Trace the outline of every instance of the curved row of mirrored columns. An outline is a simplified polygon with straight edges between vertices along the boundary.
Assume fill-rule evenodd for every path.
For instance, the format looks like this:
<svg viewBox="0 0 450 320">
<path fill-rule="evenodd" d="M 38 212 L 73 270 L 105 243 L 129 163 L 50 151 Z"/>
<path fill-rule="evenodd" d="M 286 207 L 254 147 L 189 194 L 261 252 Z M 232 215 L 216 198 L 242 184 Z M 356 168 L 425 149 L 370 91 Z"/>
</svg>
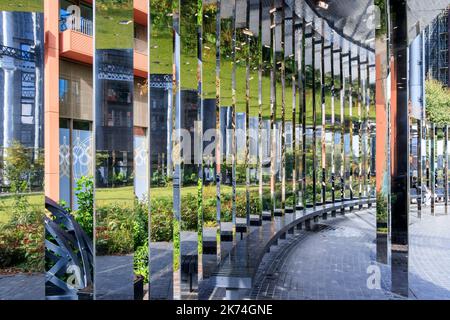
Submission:
<svg viewBox="0 0 450 320">
<path fill-rule="evenodd" d="M 367 152 L 371 143 L 369 128 L 373 118 L 372 53 L 349 42 L 333 31 L 323 19 L 296 12 L 296 1 L 289 7 L 282 1 L 271 1 L 269 5 L 261 1 L 212 1 L 199 3 L 191 0 L 166 0 L 162 2 L 149 0 L 148 41 L 149 45 L 148 104 L 147 156 L 150 169 L 147 174 L 148 191 L 142 199 L 149 208 L 149 299 L 205 298 L 208 277 L 236 243 L 260 226 L 263 220 L 271 220 L 275 217 L 336 201 L 373 196 L 371 177 L 366 170 L 373 161 Z M 169 235 L 161 234 L 161 223 L 171 226 Z M 340 190 L 340 197 L 335 194 L 336 184 Z"/>
<path fill-rule="evenodd" d="M 142 298 L 136 290 L 148 274 L 150 281 L 149 299 L 201 298 L 202 285 L 216 266 L 224 260 L 232 247 L 267 220 L 345 199 L 363 199 L 372 195 L 373 163 L 377 165 L 377 258 L 383 263 L 391 262 L 393 291 L 407 296 L 408 217 L 410 206 L 411 145 L 417 145 L 417 208 L 419 218 L 422 211 L 422 185 L 431 189 L 431 212 L 435 215 L 440 194 L 448 211 L 448 127 L 426 122 L 423 114 L 409 119 L 407 85 L 415 86 L 413 74 L 423 81 L 425 74 L 415 68 L 423 57 L 416 50 L 424 45 L 420 38 L 409 47 L 409 71 L 407 67 L 407 13 L 405 0 L 384 1 L 381 25 L 375 40 L 375 64 L 372 49 L 350 41 L 331 29 L 328 22 L 314 14 L 304 1 L 277 1 L 237 0 L 233 1 L 149 0 L 148 33 L 149 70 L 148 77 L 148 126 L 146 132 L 133 126 L 133 0 L 123 1 L 119 4 L 104 0 L 96 0 L 94 4 L 95 15 L 94 78 L 94 155 L 91 168 L 82 171 L 94 174 L 94 217 L 87 216 L 86 234 L 94 236 L 94 264 L 87 259 L 83 275 L 70 268 L 78 258 L 64 259 L 59 247 L 70 246 L 57 240 L 65 237 L 53 219 L 46 219 L 47 298 L 74 298 L 76 291 L 70 282 L 90 288 L 96 299 L 127 299 Z M 56 80 L 52 69 L 43 80 L 43 61 L 60 52 L 54 42 L 42 51 L 43 31 L 42 1 L 37 0 L 21 12 L 2 10 L 2 131 L 2 194 L 10 211 L 27 206 L 33 196 L 42 198 L 43 92 L 42 83 L 50 87 Z M 72 178 L 71 167 L 65 162 L 74 148 L 72 135 L 88 137 L 88 130 L 70 133 L 71 122 L 60 127 L 62 183 Z M 139 249 L 139 258 L 135 256 L 134 228 L 138 213 L 148 218 L 147 243 Z M 18 22 L 26 29 L 28 45 L 14 43 L 13 33 Z M 373 106 L 375 101 L 377 117 L 377 162 L 373 157 Z M 46 101 L 45 119 L 50 121 L 57 112 L 58 101 Z M 423 92 L 410 89 L 413 108 L 424 102 Z M 15 95 L 14 76 L 22 71 L 22 94 Z M 22 155 L 27 167 L 20 173 L 14 163 Z M 110 236 L 123 240 L 121 249 L 111 247 Z M 43 209 L 42 200 L 31 213 L 40 219 Z M 41 226 L 34 219 L 30 225 L 38 235 L 43 235 Z M 46 146 L 56 137 L 47 125 Z M 46 172 L 46 186 L 52 184 L 54 172 Z M 46 190 L 46 194 L 56 200 L 60 198 L 56 190 Z M 19 121 L 12 106 L 22 107 Z M 59 33 L 57 22 L 52 23 L 53 32 Z M 69 222 L 63 232 L 74 232 Z M 144 271 L 132 271 L 142 262 Z M 88 191 L 89 182 L 76 192 Z M 59 7 L 51 12 L 57 17 Z M 58 208 L 55 202 L 47 208 Z"/>
</svg>

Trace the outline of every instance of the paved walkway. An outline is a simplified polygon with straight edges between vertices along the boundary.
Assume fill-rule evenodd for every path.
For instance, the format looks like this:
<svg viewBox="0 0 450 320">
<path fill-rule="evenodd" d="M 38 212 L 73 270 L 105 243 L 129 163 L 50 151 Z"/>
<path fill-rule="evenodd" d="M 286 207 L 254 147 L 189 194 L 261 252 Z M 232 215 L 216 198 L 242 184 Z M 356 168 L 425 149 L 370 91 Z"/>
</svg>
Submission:
<svg viewBox="0 0 450 320">
<path fill-rule="evenodd" d="M 28 274 L 6 275 L 0 275 L 0 300 L 45 300 L 45 274 Z"/>
<path fill-rule="evenodd" d="M 253 289 L 243 293 L 244 297 L 250 299 L 405 299 L 390 292 L 390 265 L 376 263 L 375 246 L 375 207 L 320 221 L 311 231 L 299 230 L 293 236 L 289 234 L 286 240 L 280 240 L 263 259 Z M 450 215 L 444 215 L 443 206 L 438 206 L 435 216 L 431 216 L 428 209 L 423 210 L 422 219 L 418 219 L 413 207 L 410 216 L 409 289 L 409 299 L 450 299 Z M 133 299 L 132 274 L 132 256 L 119 257 L 97 257 L 98 268 L 97 273 L 99 289 L 104 288 L 97 298 L 110 299 Z M 44 286 L 45 276 L 41 274 L 19 274 L 17 275 L 0 275 L 0 299 L 26 300 L 33 299 L 44 299 Z M 171 260 L 173 255 L 169 244 L 161 244 L 159 248 L 152 243 L 153 276 L 154 284 L 153 299 L 163 299 L 171 296 L 172 286 Z M 380 288 L 370 289 L 367 284 L 369 277 L 379 271 Z M 211 294 L 212 288 L 206 283 L 202 286 L 200 296 L 204 299 Z M 212 293 L 212 299 L 221 299 L 224 295 L 224 290 L 218 289 Z M 196 249 L 187 241 L 187 251 Z"/>
<path fill-rule="evenodd" d="M 444 207 L 441 205 L 436 207 L 436 216 L 431 216 L 429 209 L 425 209 L 420 220 L 416 218 L 415 212 L 410 215 L 410 250 L 409 254 L 410 274 L 410 296 L 420 299 L 450 299 L 450 215 L 444 215 Z"/>
<path fill-rule="evenodd" d="M 270 253 L 265 256 L 259 270 L 255 285 L 245 296 L 251 299 L 405 299 L 390 292 L 390 266 L 377 263 L 375 253 L 375 208 L 367 210 L 358 211 L 321 222 L 311 231 L 302 231 L 272 248 Z M 432 217 L 425 213 L 421 220 L 415 218 L 412 213 L 410 220 L 410 240 L 409 271 L 410 299 L 450 299 L 450 250 L 448 245 L 450 241 L 450 215 Z M 367 279 L 379 270 L 380 288 L 371 289 Z"/>
</svg>

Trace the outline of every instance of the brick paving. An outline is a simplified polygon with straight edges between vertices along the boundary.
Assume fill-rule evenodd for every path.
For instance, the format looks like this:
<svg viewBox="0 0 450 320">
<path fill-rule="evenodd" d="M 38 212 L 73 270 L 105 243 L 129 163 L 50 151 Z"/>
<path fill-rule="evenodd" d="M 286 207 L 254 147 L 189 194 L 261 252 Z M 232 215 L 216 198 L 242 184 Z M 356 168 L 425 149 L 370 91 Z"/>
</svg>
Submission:
<svg viewBox="0 0 450 320">
<path fill-rule="evenodd" d="M 134 275 L 133 266 L 133 255 L 125 255 L 123 256 L 98 256 L 94 259 L 96 264 L 94 281 L 95 291 L 95 299 L 100 300 L 134 300 L 133 273 Z"/>
<path fill-rule="evenodd" d="M 390 266 L 376 263 L 375 246 L 375 209 L 373 208 L 319 222 L 312 231 L 301 231 L 272 249 L 264 258 L 259 270 L 253 289 L 244 296 L 249 299 L 369 299 L 406 299 L 390 292 Z M 450 215 L 429 216 L 425 211 L 421 220 L 415 218 L 415 213 L 411 212 L 410 223 L 409 284 L 410 288 L 409 299 L 450 299 L 450 250 L 448 244 L 450 240 Z M 367 285 L 371 265 L 379 267 L 380 273 L 380 288 L 370 289 Z"/>
<path fill-rule="evenodd" d="M 450 299 L 450 215 L 445 215 L 443 206 L 439 204 L 436 208 L 436 216 L 431 216 L 429 208 L 424 209 L 421 220 L 417 219 L 415 210 L 410 214 L 410 240 L 409 265 L 410 279 L 410 291 L 412 296 L 421 299 Z"/>
<path fill-rule="evenodd" d="M 41 273 L 37 273 L 35 274 L 27 274 L 5 275 L 0 275 L 0 300 L 45 300 L 45 274 Z"/>
<path fill-rule="evenodd" d="M 243 298 L 252 299 L 405 299 L 390 292 L 390 266 L 376 262 L 375 247 L 375 207 L 342 215 L 326 220 L 320 220 L 311 231 L 296 230 L 294 235 L 288 235 L 285 240 L 279 240 L 278 245 L 271 247 L 270 252 L 265 255 L 259 268 L 254 287 L 243 293 Z M 422 218 L 418 219 L 414 207 L 411 208 L 410 221 L 409 283 L 409 299 L 450 299 L 450 215 L 444 215 L 443 206 L 436 206 L 436 216 L 431 216 L 428 208 L 423 209 Z M 105 281 L 112 279 L 117 290 L 108 290 L 99 296 L 105 299 L 132 299 L 132 287 L 126 284 L 131 284 L 132 264 L 131 256 L 115 257 L 114 263 L 107 260 L 111 257 L 103 257 L 96 261 L 102 265 L 102 272 L 96 274 Z M 44 299 L 44 286 L 45 276 L 41 274 L 19 274 L 15 275 L 0 275 L 0 299 L 17 300 Z M 153 259 L 153 298 L 162 299 L 172 296 L 172 275 L 170 265 L 172 257 L 171 244 L 164 243 L 157 246 L 152 243 Z M 207 280 L 200 288 L 200 299 L 221 299 L 225 293 L 221 288 L 213 290 Z M 367 285 L 368 270 L 372 266 L 378 266 L 381 276 L 379 289 L 369 289 Z M 117 275 L 122 272 L 130 275 L 130 279 Z M 194 250 L 194 246 L 189 245 L 189 251 Z M 119 278 L 125 279 L 123 285 Z M 118 267 L 111 269 L 112 264 Z"/>
</svg>

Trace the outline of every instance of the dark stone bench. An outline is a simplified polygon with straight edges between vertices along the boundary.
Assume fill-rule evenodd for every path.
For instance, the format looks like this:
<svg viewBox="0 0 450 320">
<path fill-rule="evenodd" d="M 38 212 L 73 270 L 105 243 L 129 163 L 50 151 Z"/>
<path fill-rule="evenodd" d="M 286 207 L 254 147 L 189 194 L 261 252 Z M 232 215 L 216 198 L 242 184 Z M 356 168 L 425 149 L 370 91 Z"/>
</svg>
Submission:
<svg viewBox="0 0 450 320">
<path fill-rule="evenodd" d="M 226 242 L 232 242 L 233 240 L 233 234 L 231 230 L 221 230 L 221 241 Z"/>
<path fill-rule="evenodd" d="M 262 224 L 262 217 L 258 215 L 250 215 L 250 226 L 261 226 Z"/>
<path fill-rule="evenodd" d="M 182 255 L 181 258 L 181 274 L 187 276 L 189 280 L 189 291 L 193 293 L 193 276 L 197 273 L 198 259 L 198 255 L 196 254 L 189 254 L 187 255 Z"/>
<path fill-rule="evenodd" d="M 294 213 L 285 215 L 280 217 L 275 217 L 273 221 L 264 221 L 261 227 L 251 232 L 243 239 L 236 244 L 226 256 L 222 257 L 220 265 L 211 274 L 211 278 L 214 286 L 226 289 L 226 293 L 227 299 L 239 299 L 241 289 L 248 289 L 252 288 L 254 278 L 264 254 L 269 251 L 271 246 L 278 243 L 278 240 L 286 237 L 286 234 L 294 233 L 295 228 L 300 229 L 304 226 L 307 230 L 311 228 L 311 220 L 315 221 L 334 211 L 343 210 L 361 205 L 369 205 L 376 202 L 374 198 L 350 200 L 318 206 Z"/>
<path fill-rule="evenodd" d="M 247 231 L 247 223 L 245 222 L 241 222 L 237 220 L 235 226 L 236 233 L 240 233 L 240 237 L 242 241 L 243 238 L 243 233 L 244 235 Z"/>
<path fill-rule="evenodd" d="M 263 211 L 262 214 L 262 220 L 265 221 L 270 221 L 272 220 L 272 216 L 270 211 Z"/>
</svg>

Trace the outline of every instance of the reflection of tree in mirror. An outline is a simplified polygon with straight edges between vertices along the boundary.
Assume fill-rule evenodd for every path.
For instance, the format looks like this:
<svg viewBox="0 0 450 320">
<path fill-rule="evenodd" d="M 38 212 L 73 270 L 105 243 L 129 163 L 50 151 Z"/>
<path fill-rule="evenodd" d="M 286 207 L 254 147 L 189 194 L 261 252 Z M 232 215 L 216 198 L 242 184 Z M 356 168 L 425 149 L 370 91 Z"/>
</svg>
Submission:
<svg viewBox="0 0 450 320">
<path fill-rule="evenodd" d="M 13 141 L 10 147 L 3 149 L 2 174 L 2 192 L 6 192 L 0 199 L 0 215 L 2 223 L 0 225 L 0 271 L 25 271 L 38 272 L 43 270 L 43 226 L 42 221 L 44 213 L 42 207 L 43 199 L 38 195 L 43 187 L 43 170 L 44 166 L 42 150 L 26 147 L 17 141 Z"/>
<path fill-rule="evenodd" d="M 425 84 L 426 106 L 426 113 L 427 119 L 436 124 L 441 125 L 450 124 L 450 90 L 437 80 L 432 79 L 428 79 Z"/>
</svg>

